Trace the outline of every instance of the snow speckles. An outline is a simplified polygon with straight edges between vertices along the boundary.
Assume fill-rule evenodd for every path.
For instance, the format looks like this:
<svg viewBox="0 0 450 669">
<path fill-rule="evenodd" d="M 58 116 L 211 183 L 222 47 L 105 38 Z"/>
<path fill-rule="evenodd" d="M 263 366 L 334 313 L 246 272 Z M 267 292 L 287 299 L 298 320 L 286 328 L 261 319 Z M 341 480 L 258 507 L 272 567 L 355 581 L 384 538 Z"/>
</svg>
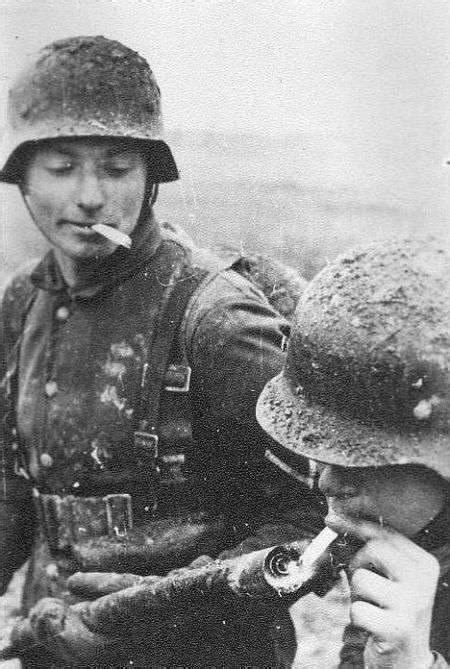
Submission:
<svg viewBox="0 0 450 669">
<path fill-rule="evenodd" d="M 420 400 L 413 410 L 414 417 L 418 420 L 425 420 L 429 419 L 435 406 L 439 405 L 441 401 L 439 397 L 434 395 L 429 399 L 424 399 Z"/>
<path fill-rule="evenodd" d="M 94 440 L 91 445 L 91 456 L 97 465 L 103 468 L 103 464 L 100 459 L 99 456 L 98 441 Z"/>
<path fill-rule="evenodd" d="M 116 386 L 107 384 L 100 396 L 100 401 L 105 404 L 110 404 L 116 407 L 120 412 L 124 410 L 126 405 L 126 400 L 119 397 Z"/>
<path fill-rule="evenodd" d="M 121 362 L 109 359 L 108 359 L 104 365 L 104 369 L 105 373 L 109 376 L 118 378 L 120 380 L 125 373 L 126 369 L 125 365 Z"/>
<path fill-rule="evenodd" d="M 112 343 L 110 347 L 111 355 L 114 360 L 119 360 L 134 357 L 135 353 L 133 349 L 130 345 L 125 342 L 120 342 L 118 343 Z"/>
</svg>

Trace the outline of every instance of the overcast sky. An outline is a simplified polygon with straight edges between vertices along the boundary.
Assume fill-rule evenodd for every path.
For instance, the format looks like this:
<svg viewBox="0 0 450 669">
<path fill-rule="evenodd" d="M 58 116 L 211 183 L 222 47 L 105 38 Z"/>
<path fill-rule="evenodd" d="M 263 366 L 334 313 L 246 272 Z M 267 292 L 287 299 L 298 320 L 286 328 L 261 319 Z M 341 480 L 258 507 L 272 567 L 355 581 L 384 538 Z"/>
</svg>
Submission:
<svg viewBox="0 0 450 669">
<path fill-rule="evenodd" d="M 302 133 L 330 149 L 324 174 L 346 183 L 369 187 L 374 196 L 388 194 L 430 210 L 443 221 L 449 209 L 449 175 L 444 163 L 450 154 L 450 3 L 445 0 L 131 0 L 0 0 L 1 14 L 0 41 L 0 102 L 3 109 L 6 89 L 11 74 L 31 51 L 55 39 L 76 34 L 100 34 L 121 40 L 148 58 L 162 87 L 166 127 L 271 134 L 286 132 Z"/>
</svg>

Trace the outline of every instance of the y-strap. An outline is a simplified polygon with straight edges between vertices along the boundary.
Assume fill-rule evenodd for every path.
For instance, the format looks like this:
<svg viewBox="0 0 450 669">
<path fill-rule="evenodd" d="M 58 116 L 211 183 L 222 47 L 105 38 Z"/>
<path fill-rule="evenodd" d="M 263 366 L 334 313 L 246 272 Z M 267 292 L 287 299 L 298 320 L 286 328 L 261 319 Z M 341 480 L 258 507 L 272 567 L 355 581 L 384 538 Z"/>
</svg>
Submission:
<svg viewBox="0 0 450 669">
<path fill-rule="evenodd" d="M 159 320 L 151 343 L 149 360 L 146 364 L 142 374 L 141 390 L 135 415 L 137 429 L 134 433 L 134 444 L 137 461 L 144 462 L 153 470 L 147 473 L 151 475 L 156 484 L 160 473 L 160 461 L 161 457 L 159 439 L 159 421 L 161 397 L 164 390 L 185 394 L 189 392 L 191 369 L 186 365 L 169 365 L 177 336 L 190 298 L 209 272 L 198 269 L 191 269 L 189 275 L 181 264 L 174 271 L 162 301 Z M 170 385 L 166 385 L 167 379 Z"/>
</svg>

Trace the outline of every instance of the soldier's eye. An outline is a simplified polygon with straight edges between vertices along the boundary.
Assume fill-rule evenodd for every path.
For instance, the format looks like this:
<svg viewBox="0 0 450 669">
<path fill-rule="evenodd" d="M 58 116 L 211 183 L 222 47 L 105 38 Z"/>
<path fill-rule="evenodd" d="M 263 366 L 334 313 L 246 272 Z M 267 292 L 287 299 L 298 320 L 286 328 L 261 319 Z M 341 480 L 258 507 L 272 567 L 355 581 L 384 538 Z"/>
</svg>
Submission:
<svg viewBox="0 0 450 669">
<path fill-rule="evenodd" d="M 105 166 L 105 172 L 113 177 L 119 177 L 126 174 L 132 167 L 128 164 L 109 164 Z"/>
<path fill-rule="evenodd" d="M 73 163 L 69 161 L 65 161 L 57 164 L 51 164 L 47 166 L 47 170 L 53 174 L 59 175 L 63 175 L 69 173 L 73 168 Z"/>
<path fill-rule="evenodd" d="M 50 152 L 43 157 L 43 165 L 50 173 L 58 175 L 66 174 L 72 170 L 74 166 L 74 162 L 72 158 L 62 153 L 56 152 Z"/>
<path fill-rule="evenodd" d="M 114 152 L 114 153 L 106 158 L 106 159 L 103 163 L 103 168 L 106 174 L 112 177 L 120 177 L 125 175 L 136 168 L 136 157 L 132 152 L 124 151 Z"/>
</svg>

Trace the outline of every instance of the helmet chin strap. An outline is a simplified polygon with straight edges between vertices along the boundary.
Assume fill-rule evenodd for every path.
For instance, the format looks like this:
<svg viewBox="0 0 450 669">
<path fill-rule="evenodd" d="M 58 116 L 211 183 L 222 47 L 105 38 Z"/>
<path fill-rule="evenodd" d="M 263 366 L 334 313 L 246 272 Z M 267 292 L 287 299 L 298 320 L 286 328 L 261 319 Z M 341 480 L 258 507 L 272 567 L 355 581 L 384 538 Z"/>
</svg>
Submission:
<svg viewBox="0 0 450 669">
<path fill-rule="evenodd" d="M 149 193 L 148 199 L 149 207 L 152 208 L 156 201 L 158 196 L 159 190 L 159 183 L 152 183 L 151 186 L 150 195 Z"/>
<path fill-rule="evenodd" d="M 153 207 L 157 199 L 159 191 L 159 183 L 149 182 L 146 186 L 140 213 L 139 212 L 137 227 L 145 222 L 150 216 Z M 26 207 L 33 222 L 34 222 L 34 216 L 28 200 L 26 191 L 22 180 L 17 184 Z"/>
<path fill-rule="evenodd" d="M 28 201 L 27 194 L 24 187 L 23 181 L 19 181 L 18 184 L 17 184 L 22 197 L 22 199 L 29 214 L 34 224 L 35 222 L 34 216 L 32 210 Z"/>
<path fill-rule="evenodd" d="M 148 182 L 145 189 L 141 210 L 138 217 L 138 221 L 137 226 L 146 222 L 151 214 L 152 209 L 158 197 L 159 185 L 158 183 Z"/>
<path fill-rule="evenodd" d="M 146 185 L 141 208 L 137 221 L 136 227 L 134 229 L 130 237 L 134 238 L 135 234 L 153 218 L 152 211 L 154 205 L 157 199 L 159 188 L 159 184 L 148 181 Z"/>
</svg>

